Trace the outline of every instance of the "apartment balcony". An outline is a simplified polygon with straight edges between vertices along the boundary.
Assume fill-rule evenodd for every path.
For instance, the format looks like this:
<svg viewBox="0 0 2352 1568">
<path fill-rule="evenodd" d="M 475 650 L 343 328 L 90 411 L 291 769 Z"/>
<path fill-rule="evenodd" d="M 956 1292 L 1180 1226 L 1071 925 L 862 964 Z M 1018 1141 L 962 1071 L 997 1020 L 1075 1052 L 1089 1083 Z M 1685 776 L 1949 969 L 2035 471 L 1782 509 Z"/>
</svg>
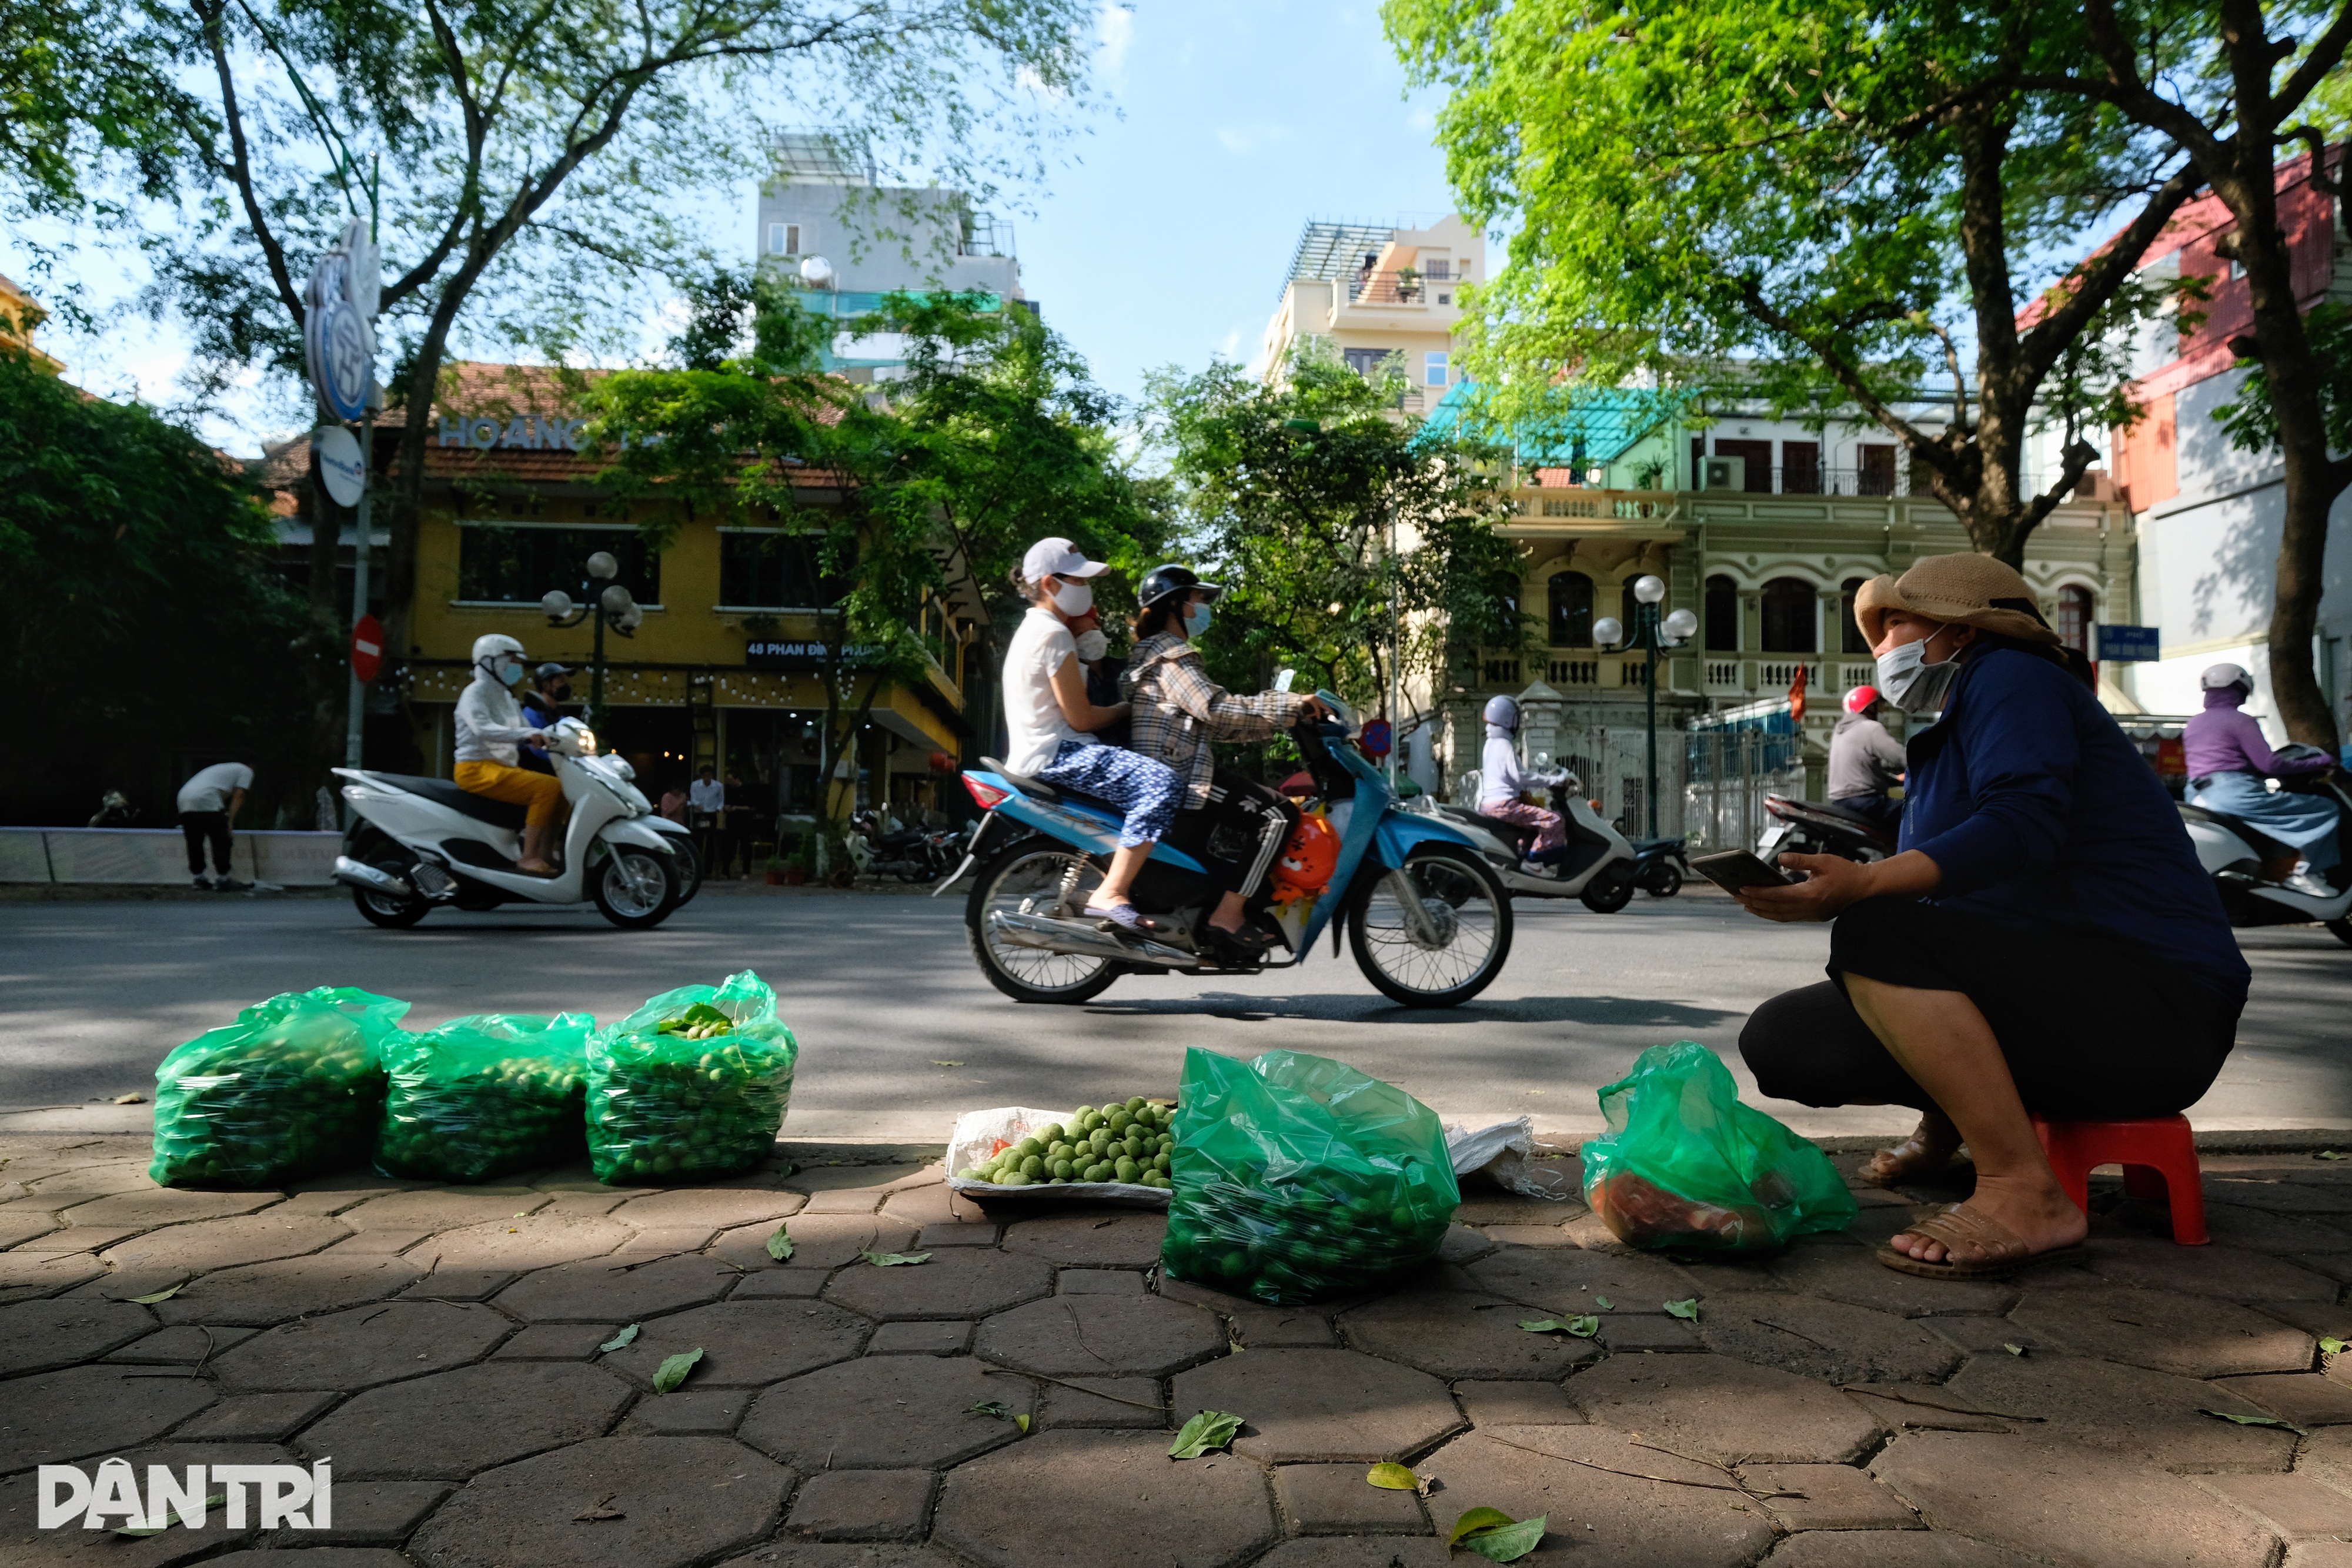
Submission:
<svg viewBox="0 0 2352 1568">
<path fill-rule="evenodd" d="M 1361 270 L 1347 276 L 1349 305 L 1424 307 L 1436 302 L 1452 308 L 1456 292 L 1465 280 L 1447 275 L 1435 277 L 1407 269 L 1391 271 Z M 1443 302 L 1436 298 L 1440 294 L 1447 297 Z"/>
<path fill-rule="evenodd" d="M 1699 485 L 1702 489 L 1759 495 L 1814 496 L 1858 497 L 1899 497 L 1912 495 L 1907 468 L 1888 465 L 1853 468 L 1825 468 L 1815 465 L 1757 465 L 1735 458 L 1727 460 L 1736 465 L 1726 477 L 1736 482 Z M 1726 459 L 1708 459 L 1711 465 L 1723 464 Z"/>
<path fill-rule="evenodd" d="M 1717 651 L 1706 653 L 1703 668 L 1703 690 L 1708 697 L 1764 700 L 1784 695 L 1795 682 L 1800 668 L 1804 671 L 1809 702 L 1837 701 L 1855 686 L 1874 683 L 1875 663 L 1864 656 L 1762 653 L 1734 654 Z"/>
</svg>

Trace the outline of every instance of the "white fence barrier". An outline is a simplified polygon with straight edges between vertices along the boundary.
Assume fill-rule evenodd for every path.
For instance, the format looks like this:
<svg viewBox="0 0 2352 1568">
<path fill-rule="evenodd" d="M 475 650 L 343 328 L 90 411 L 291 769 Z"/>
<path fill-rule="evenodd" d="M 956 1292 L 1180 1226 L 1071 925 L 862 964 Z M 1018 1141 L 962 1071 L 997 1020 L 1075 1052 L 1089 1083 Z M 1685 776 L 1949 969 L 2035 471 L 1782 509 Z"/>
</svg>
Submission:
<svg viewBox="0 0 2352 1568">
<path fill-rule="evenodd" d="M 180 830 L 0 828 L 0 883 L 166 885 L 189 883 L 184 837 Z M 329 884 L 342 836 L 334 832 L 266 831 L 235 832 L 231 864 L 234 877 L 287 886 L 313 886 Z"/>
</svg>

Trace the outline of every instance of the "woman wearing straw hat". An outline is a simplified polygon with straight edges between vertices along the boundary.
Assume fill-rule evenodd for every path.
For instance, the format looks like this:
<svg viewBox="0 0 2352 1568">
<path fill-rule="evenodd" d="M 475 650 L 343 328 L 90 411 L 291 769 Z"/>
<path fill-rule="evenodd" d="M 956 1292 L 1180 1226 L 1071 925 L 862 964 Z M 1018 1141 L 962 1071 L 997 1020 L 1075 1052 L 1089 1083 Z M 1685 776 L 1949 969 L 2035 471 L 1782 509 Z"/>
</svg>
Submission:
<svg viewBox="0 0 2352 1568">
<path fill-rule="evenodd" d="M 2021 575 L 1988 556 L 1933 557 L 1861 588 L 1854 612 L 1877 657 L 1879 691 L 1906 712 L 1942 717 L 1911 737 L 1901 853 L 1867 866 L 1828 856 L 1782 856 L 1807 882 L 1741 894 L 1749 911 L 1777 921 L 1834 920 L 1827 982 L 1784 994 L 1761 1006 L 1745 1026 L 1739 1046 L 1765 1093 L 1817 1105 L 1897 1103 L 1923 1112 L 1917 1132 L 1873 1161 L 1870 1178 L 1892 1186 L 1941 1168 L 1965 1142 L 1977 1169 L 1974 1194 L 1895 1237 L 1878 1260 L 1904 1272 L 1947 1279 L 1998 1274 L 2078 1249 L 2087 1223 L 2056 1183 L 2028 1118 L 2118 1120 L 2179 1113 L 2206 1092 L 2231 1049 L 2251 976 L 2168 793 L 2066 658 Z"/>
</svg>

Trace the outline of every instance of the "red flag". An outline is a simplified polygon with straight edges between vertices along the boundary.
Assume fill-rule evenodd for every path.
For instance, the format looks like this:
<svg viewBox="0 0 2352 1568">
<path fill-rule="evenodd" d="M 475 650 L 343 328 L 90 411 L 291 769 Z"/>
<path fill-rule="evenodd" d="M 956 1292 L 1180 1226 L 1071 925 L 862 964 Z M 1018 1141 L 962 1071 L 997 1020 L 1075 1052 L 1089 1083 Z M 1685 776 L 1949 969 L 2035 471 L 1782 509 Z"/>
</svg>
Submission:
<svg viewBox="0 0 2352 1568">
<path fill-rule="evenodd" d="M 1789 694 L 1792 721 L 1801 724 L 1806 709 L 1807 667 L 1801 664 L 1796 665 L 1796 671 Z"/>
</svg>

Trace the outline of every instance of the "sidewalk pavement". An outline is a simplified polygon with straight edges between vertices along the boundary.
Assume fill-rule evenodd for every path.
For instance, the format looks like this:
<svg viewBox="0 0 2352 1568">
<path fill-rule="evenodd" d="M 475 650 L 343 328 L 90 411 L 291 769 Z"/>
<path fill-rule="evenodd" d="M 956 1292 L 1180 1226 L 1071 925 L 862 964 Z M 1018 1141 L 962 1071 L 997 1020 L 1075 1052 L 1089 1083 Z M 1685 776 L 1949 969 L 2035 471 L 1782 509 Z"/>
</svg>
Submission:
<svg viewBox="0 0 2352 1568">
<path fill-rule="evenodd" d="M 157 1189 L 135 1138 L 12 1134 L 0 1148 L 0 1559 L 15 1568 L 273 1568 L 261 1552 L 310 1551 L 274 1568 L 1110 1568 L 1114 1565 L 1439 1568 L 1454 1519 L 1475 1506 L 1549 1521 L 1532 1563 L 1619 1568 L 2021 1568 L 2026 1565 L 2348 1568 L 2352 1552 L 2352 1361 L 2332 1369 L 2320 1340 L 2352 1337 L 2352 1169 L 2304 1154 L 2208 1157 L 2210 1247 L 2175 1248 L 2158 1211 L 2100 1188 L 2088 1260 L 1999 1282 L 1937 1284 L 1882 1270 L 1868 1251 L 1937 1193 L 1862 1190 L 1858 1222 L 1758 1262 L 1675 1261 L 1625 1252 L 1581 1207 L 1485 1194 L 1465 1200 L 1439 1264 L 1388 1294 L 1286 1310 L 1242 1301 L 1158 1277 L 1160 1216 L 1097 1210 L 996 1223 L 950 1194 L 923 1150 L 786 1145 L 798 1163 L 693 1189 L 606 1189 L 578 1169 L 488 1188 L 431 1188 L 354 1173 L 259 1195 Z M 331 1530 L 181 1529 L 139 1539 L 35 1524 L 35 1465 L 334 1462 Z M 1170 1459 L 1171 1429 L 1203 1407 L 1246 1418 L 1230 1454 Z M 1404 1459 L 1432 1484 L 1426 1499 L 1366 1485 L 1368 1464 Z M 1597 1314 L 1597 1341 L 1523 1331 L 1521 1320 Z M 663 1359 L 698 1347 L 704 1356 L 676 1393 L 652 1390 Z M 862 1253 L 929 1252 L 925 1264 L 877 1268 Z M 782 1220 L 795 1249 L 779 1265 L 764 1245 Z M 1695 1323 L 1664 1310 L 1694 1297 Z"/>
</svg>

